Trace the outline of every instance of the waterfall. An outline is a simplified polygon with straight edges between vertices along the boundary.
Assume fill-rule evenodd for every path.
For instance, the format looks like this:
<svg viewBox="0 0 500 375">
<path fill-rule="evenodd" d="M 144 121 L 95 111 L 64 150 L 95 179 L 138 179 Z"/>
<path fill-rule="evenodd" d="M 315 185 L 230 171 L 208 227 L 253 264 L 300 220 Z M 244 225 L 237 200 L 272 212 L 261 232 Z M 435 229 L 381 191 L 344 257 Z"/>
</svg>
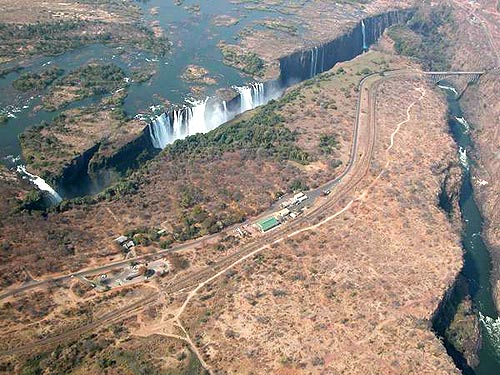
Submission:
<svg viewBox="0 0 500 375">
<path fill-rule="evenodd" d="M 152 143 L 155 148 L 163 149 L 167 145 L 169 136 L 169 132 L 171 127 L 170 120 L 164 112 L 163 114 L 154 119 L 149 125 L 149 131 Z"/>
<path fill-rule="evenodd" d="M 325 50 L 324 46 L 320 45 L 322 46 L 316 46 L 311 49 L 310 73 L 310 78 L 311 78 L 318 74 L 323 72 L 324 70 L 324 56 Z M 321 50 L 321 61 L 319 62 L 319 54 Z M 318 61 L 319 63 L 320 64 L 318 67 Z"/>
<path fill-rule="evenodd" d="M 324 63 L 325 63 L 324 59 L 325 61 L 325 48 L 322 44 L 321 49 L 321 69 L 320 73 L 324 72 L 325 70 Z"/>
<path fill-rule="evenodd" d="M 183 138 L 187 136 L 206 132 L 210 130 L 210 119 L 206 118 L 206 110 L 208 98 L 204 99 L 206 100 L 200 101 L 192 101 L 187 103 L 193 105 L 187 107 L 183 110 L 183 114 L 186 114 L 183 118 L 183 123 L 179 125 L 181 126 L 179 134 Z M 174 124 L 174 133 L 176 128 L 176 124 Z"/>
<path fill-rule="evenodd" d="M 234 87 L 239 93 L 241 98 L 240 113 L 242 113 L 248 110 L 253 109 L 267 102 L 264 91 L 264 83 L 253 83 L 248 86 L 238 87 Z"/>
<path fill-rule="evenodd" d="M 318 72 L 317 66 L 318 62 L 318 53 L 319 51 L 317 46 L 312 49 L 311 50 L 311 59 L 310 76 L 311 78 L 315 76 Z"/>
<path fill-rule="evenodd" d="M 367 50 L 368 49 L 366 41 L 366 30 L 364 21 L 362 18 L 361 23 L 362 35 L 363 51 Z"/>
<path fill-rule="evenodd" d="M 170 116 L 165 113 L 157 117 L 149 123 L 148 127 L 149 133 L 153 147 L 161 150 L 178 139 L 182 139 L 188 136 L 200 133 L 205 133 L 232 119 L 238 114 L 265 104 L 271 99 L 278 97 L 281 93 L 277 90 L 272 90 L 271 95 L 266 95 L 263 83 L 253 83 L 247 86 L 233 88 L 239 93 L 240 99 L 240 107 L 239 111 L 229 111 L 226 101 L 210 101 L 210 97 L 203 100 L 191 100 L 186 102 L 190 105 L 183 108 L 171 111 Z"/>
<path fill-rule="evenodd" d="M 202 101 L 193 101 L 187 102 L 192 105 L 172 111 L 171 118 L 165 113 L 155 118 L 149 125 L 149 133 L 153 147 L 160 149 L 165 148 L 168 144 L 173 142 L 178 139 L 182 139 L 190 135 L 207 132 L 224 121 L 225 115 L 220 111 L 211 118 L 206 118 L 206 109 L 208 98 Z"/>
<path fill-rule="evenodd" d="M 26 176 L 29 180 L 31 182 L 39 188 L 39 189 L 48 193 L 51 203 L 56 204 L 60 203 L 62 200 L 61 196 L 43 179 L 40 177 L 32 174 L 27 171 L 25 165 L 18 165 L 17 168 L 17 172 Z"/>
</svg>

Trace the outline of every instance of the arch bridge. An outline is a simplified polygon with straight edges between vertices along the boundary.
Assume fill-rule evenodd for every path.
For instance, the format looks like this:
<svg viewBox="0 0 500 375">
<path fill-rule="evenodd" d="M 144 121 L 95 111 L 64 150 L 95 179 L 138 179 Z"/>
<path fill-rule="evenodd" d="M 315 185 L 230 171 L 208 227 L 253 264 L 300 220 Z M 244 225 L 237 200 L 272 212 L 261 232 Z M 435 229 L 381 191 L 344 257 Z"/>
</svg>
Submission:
<svg viewBox="0 0 500 375">
<path fill-rule="evenodd" d="M 478 81 L 481 76 L 487 72 L 483 71 L 448 71 L 436 72 L 433 71 L 429 72 L 424 72 L 425 75 L 429 76 L 432 82 L 436 84 L 443 80 L 453 78 L 461 78 L 465 79 L 469 83 L 474 83 Z"/>
<path fill-rule="evenodd" d="M 432 71 L 428 72 L 421 72 L 426 76 L 435 84 L 439 84 L 441 81 L 446 80 L 450 81 L 458 90 L 457 97 L 460 98 L 464 93 L 470 84 L 476 83 L 480 78 L 480 77 L 486 73 L 485 71 Z"/>
</svg>

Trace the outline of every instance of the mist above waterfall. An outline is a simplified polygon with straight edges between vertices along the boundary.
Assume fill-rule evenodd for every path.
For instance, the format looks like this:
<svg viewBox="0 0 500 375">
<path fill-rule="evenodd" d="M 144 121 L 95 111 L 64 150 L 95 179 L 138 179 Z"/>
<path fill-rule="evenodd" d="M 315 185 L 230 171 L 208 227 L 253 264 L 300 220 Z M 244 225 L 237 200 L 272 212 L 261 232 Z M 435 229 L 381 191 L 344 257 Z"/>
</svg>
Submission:
<svg viewBox="0 0 500 375">
<path fill-rule="evenodd" d="M 227 102 L 219 100 L 216 98 L 207 98 L 203 100 L 191 100 L 187 101 L 188 105 L 180 109 L 173 110 L 170 114 L 164 113 L 152 120 L 148 127 L 149 133 L 153 147 L 159 149 L 163 149 L 169 144 L 179 139 L 183 139 L 191 135 L 208 132 L 244 112 L 265 104 L 270 100 L 279 97 L 281 93 L 281 89 L 273 89 L 271 84 L 267 86 L 263 83 L 253 83 L 246 86 L 238 87 L 233 88 L 239 93 L 235 99 L 239 101 L 239 106 L 235 108 L 229 108 Z"/>
</svg>

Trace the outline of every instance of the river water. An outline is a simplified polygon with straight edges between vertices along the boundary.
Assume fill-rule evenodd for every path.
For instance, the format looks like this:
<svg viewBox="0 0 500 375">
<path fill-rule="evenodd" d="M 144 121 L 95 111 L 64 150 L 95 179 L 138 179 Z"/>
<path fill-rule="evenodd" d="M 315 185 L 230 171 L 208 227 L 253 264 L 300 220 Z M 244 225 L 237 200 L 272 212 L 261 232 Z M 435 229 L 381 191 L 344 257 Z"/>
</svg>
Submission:
<svg viewBox="0 0 500 375">
<path fill-rule="evenodd" d="M 222 64 L 222 57 L 217 44 L 221 39 L 234 44 L 239 32 L 254 22 L 269 16 L 268 12 L 256 10 L 249 11 L 237 7 L 226 0 L 214 0 L 199 3 L 193 0 L 183 1 L 186 6 L 200 4 L 200 13 L 174 5 L 172 1 L 153 0 L 139 3 L 147 19 L 158 21 L 173 44 L 173 52 L 161 59 L 146 53 L 123 54 L 119 47 L 92 45 L 54 57 L 45 57 L 32 60 L 25 71 L 39 71 L 50 64 L 63 67 L 67 72 L 90 61 L 112 62 L 129 72 L 131 67 L 140 64 L 152 64 L 156 73 L 148 83 L 130 85 L 124 108 L 127 114 L 132 116 L 146 111 L 153 105 L 161 103 L 165 99 L 181 105 L 190 95 L 191 84 L 178 79 L 188 64 L 203 65 L 217 80 L 217 84 L 207 88 L 206 94 L 210 95 L 219 88 L 245 84 L 250 80 L 233 69 Z M 450 128 L 460 149 L 459 157 L 464 171 L 460 197 L 460 205 L 464 226 L 462 242 L 465 251 L 463 274 L 467 280 L 473 303 L 481 322 L 482 344 L 479 354 L 480 364 L 474 371 L 478 375 L 500 375 L 500 321 L 493 301 L 490 281 L 491 263 L 489 252 L 482 239 L 481 234 L 483 220 L 473 197 L 473 179 L 470 173 L 470 161 L 466 153 L 473 147 L 470 135 L 470 128 L 463 116 L 454 91 L 447 89 L 450 116 Z M 50 121 L 61 112 L 47 112 L 37 108 L 41 101 L 40 94 L 21 94 L 12 89 L 12 83 L 21 73 L 13 72 L 0 79 L 0 110 L 13 116 L 6 125 L 0 125 L 0 159 L 11 168 L 23 161 L 18 158 L 21 153 L 17 136 L 26 129 L 43 121 Z M 219 27 L 213 24 L 213 17 L 223 14 L 238 18 L 239 22 L 231 26 Z M 84 106 L 96 102 L 100 98 L 92 98 L 71 104 L 70 108 Z M 158 7 L 158 16 L 151 15 L 149 10 Z"/>
<path fill-rule="evenodd" d="M 124 104 L 124 111 L 130 116 L 151 113 L 152 108 L 167 101 L 175 105 L 183 106 L 192 95 L 191 88 L 197 85 L 183 81 L 180 77 L 188 64 L 203 66 L 217 81 L 215 85 L 205 87 L 205 95 L 213 95 L 217 89 L 243 85 L 252 80 L 248 77 L 244 76 L 237 70 L 222 63 L 222 55 L 216 44 L 221 40 L 231 43 L 235 43 L 240 32 L 257 21 L 270 17 L 268 12 L 256 9 L 246 9 L 230 3 L 229 0 L 215 0 L 200 3 L 194 0 L 183 1 L 183 6 L 176 5 L 170 0 L 151 0 L 144 2 L 138 2 L 147 21 L 158 21 L 172 44 L 172 52 L 163 57 L 158 57 L 144 52 L 132 51 L 125 52 L 123 48 L 99 44 L 90 45 L 56 56 L 27 59 L 22 65 L 26 68 L 20 72 L 12 72 L 0 79 L 0 113 L 12 116 L 6 124 L 0 126 L 0 162 L 11 168 L 22 162 L 18 136 L 28 128 L 39 124 L 43 121 L 49 122 L 62 111 L 47 112 L 40 108 L 41 98 L 45 91 L 24 94 L 17 91 L 12 87 L 12 82 L 24 72 L 38 72 L 51 65 L 64 68 L 66 74 L 80 66 L 90 62 L 115 63 L 129 74 L 133 67 L 146 66 L 154 70 L 155 74 L 150 81 L 143 83 L 132 83 L 128 89 L 128 94 Z M 214 16 L 225 15 L 233 17 L 239 21 L 235 24 L 228 26 L 217 26 L 214 22 Z M 62 110 L 75 107 L 82 107 L 96 102 L 101 98 L 96 97 L 73 103 Z M 187 7 L 200 4 L 200 12 L 195 12 Z M 158 14 L 154 16 L 150 14 L 151 8 L 158 8 Z"/>
<path fill-rule="evenodd" d="M 440 86 L 446 90 L 450 117 L 449 123 L 452 134 L 459 148 L 459 157 L 463 172 L 463 177 L 459 203 L 463 222 L 462 243 L 464 250 L 464 266 L 462 272 L 468 284 L 468 289 L 480 321 L 482 338 L 481 348 L 479 352 L 479 365 L 474 370 L 475 375 L 500 375 L 500 320 L 493 299 L 492 289 L 490 281 L 492 264 L 490 254 L 482 238 L 482 231 L 483 219 L 473 196 L 473 184 L 482 184 L 472 176 L 470 170 L 472 161 L 467 155 L 474 147 L 470 133 L 472 128 L 464 117 L 456 95 L 452 87 Z"/>
</svg>

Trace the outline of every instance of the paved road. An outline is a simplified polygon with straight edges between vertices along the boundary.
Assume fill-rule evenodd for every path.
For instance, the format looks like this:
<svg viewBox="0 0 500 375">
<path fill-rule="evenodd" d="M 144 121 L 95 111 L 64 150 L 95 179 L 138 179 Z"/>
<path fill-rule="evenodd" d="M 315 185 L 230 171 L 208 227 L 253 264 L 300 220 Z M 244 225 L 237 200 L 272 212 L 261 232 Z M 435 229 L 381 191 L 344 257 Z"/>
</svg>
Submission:
<svg viewBox="0 0 500 375">
<path fill-rule="evenodd" d="M 185 275 L 163 289 L 162 293 L 174 293 L 198 284 L 253 251 L 280 238 L 284 238 L 294 231 L 321 219 L 325 212 L 336 204 L 361 181 L 368 171 L 370 166 L 375 142 L 375 125 L 374 116 L 368 116 L 368 120 L 361 117 L 361 105 L 368 105 L 373 107 L 368 113 L 374 114 L 374 99 L 372 91 L 365 90 L 365 85 L 371 78 L 379 81 L 383 78 L 374 74 L 366 77 L 360 82 L 359 89 L 360 94 L 358 98 L 356 121 L 354 127 L 350 161 L 342 174 L 327 184 L 315 190 L 316 193 L 308 192 L 314 198 L 322 189 L 335 187 L 331 194 L 318 205 L 296 219 L 282 226 L 281 230 L 272 231 L 259 237 L 253 242 L 244 246 L 232 254 L 220 260 L 214 264 L 198 272 Z M 17 354 L 32 350 L 41 347 L 55 345 L 74 338 L 108 324 L 119 321 L 132 314 L 141 308 L 158 300 L 160 292 L 155 292 L 134 303 L 111 312 L 86 325 L 54 337 L 50 337 L 19 347 L 0 352 L 1 356 Z M 57 280 L 64 280 L 72 276 L 83 276 L 88 273 L 98 272 L 129 262 L 117 262 L 90 270 L 76 272 L 70 275 L 57 278 Z M 362 123 L 366 123 L 365 127 L 359 131 Z M 360 144 L 364 146 L 362 150 L 358 149 Z M 194 246 L 192 243 L 182 247 Z M 163 253 L 173 250 L 167 250 Z"/>
<path fill-rule="evenodd" d="M 171 252 L 187 250 L 197 246 L 204 242 L 218 237 L 221 233 L 216 233 L 167 249 L 158 251 L 152 254 L 143 255 L 135 258 L 113 262 L 93 268 L 86 269 L 60 276 L 28 283 L 10 290 L 4 290 L 0 296 L 0 300 L 4 299 L 13 295 L 52 283 L 62 282 L 74 277 L 83 277 L 100 273 L 105 273 L 111 270 L 128 265 L 132 261 L 155 260 L 159 259 Z M 358 145 L 359 125 L 361 94 L 357 102 L 356 116 L 357 116 L 353 132 L 353 140 L 349 162 L 341 175 L 316 189 L 306 192 L 310 199 L 302 203 L 298 208 L 306 206 L 311 206 L 315 200 L 319 198 L 324 190 L 332 190 L 341 182 L 344 177 L 350 173 L 358 157 L 357 152 Z M 484 72 L 424 72 L 413 70 L 401 70 L 399 71 L 387 71 L 383 73 L 385 77 L 390 77 L 405 74 L 425 75 L 442 74 L 453 74 L 457 75 L 470 74 L 481 74 Z M 272 205 L 268 210 L 252 220 L 253 221 L 272 214 L 278 209 L 281 202 L 281 200 Z M 363 78 L 360 82 L 358 87 L 360 94 L 366 82 L 376 76 L 382 76 L 378 73 L 374 73 Z M 248 221 L 226 229 L 227 233 L 239 226 L 252 224 Z"/>
<path fill-rule="evenodd" d="M 317 198 L 323 189 L 333 189 L 332 193 L 328 197 L 321 200 L 303 215 L 285 224 L 278 230 L 272 231 L 256 238 L 254 242 L 243 246 L 232 254 L 197 272 L 184 275 L 164 287 L 162 293 L 170 294 L 178 292 L 197 285 L 230 265 L 239 259 L 263 246 L 285 238 L 298 229 L 309 226 L 322 220 L 328 212 L 351 193 L 365 177 L 369 173 L 375 145 L 376 133 L 375 111 L 376 95 L 377 88 L 382 82 L 392 78 L 404 75 L 420 75 L 424 73 L 418 71 L 402 70 L 369 75 L 362 80 L 359 85 L 359 92 L 350 161 L 342 174 L 333 180 L 308 194 L 313 198 Z M 160 292 L 155 292 L 125 307 L 112 311 L 88 324 L 57 336 L 47 338 L 19 347 L 0 352 L 0 356 L 17 354 L 25 352 L 41 347 L 58 344 L 94 330 L 99 327 L 122 320 L 149 304 L 157 301 L 160 296 Z M 113 263 L 90 270 L 81 271 L 54 279 L 41 282 L 45 283 L 56 280 L 64 280 L 72 276 L 83 276 L 90 273 L 96 273 L 128 263 L 128 260 Z M 198 240 L 172 249 L 158 252 L 154 256 L 191 247 L 203 240 Z M 20 289 L 24 290 L 41 285 L 37 283 L 32 286 L 26 286 Z M 366 108 L 367 112 L 360 109 Z"/>
</svg>

